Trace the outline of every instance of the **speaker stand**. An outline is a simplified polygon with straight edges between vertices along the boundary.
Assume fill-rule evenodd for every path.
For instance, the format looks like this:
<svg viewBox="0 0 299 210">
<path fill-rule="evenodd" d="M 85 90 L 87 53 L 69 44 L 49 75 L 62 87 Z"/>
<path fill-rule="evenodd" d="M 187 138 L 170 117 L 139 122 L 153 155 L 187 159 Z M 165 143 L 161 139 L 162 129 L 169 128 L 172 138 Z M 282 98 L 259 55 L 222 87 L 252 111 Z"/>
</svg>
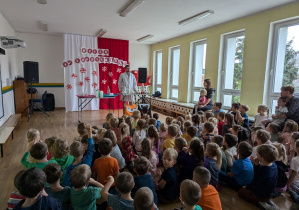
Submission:
<svg viewBox="0 0 299 210">
<path fill-rule="evenodd" d="M 51 116 L 42 109 L 35 105 L 35 102 L 33 101 L 32 92 L 32 83 L 29 83 L 29 88 L 31 88 L 31 93 L 30 91 L 31 95 L 30 104 L 22 111 L 22 115 L 27 109 L 29 109 L 28 112 L 28 117 L 27 121 L 29 122 L 31 114 L 33 114 L 33 109 L 36 108 L 43 112 L 46 115 L 50 117 Z"/>
</svg>

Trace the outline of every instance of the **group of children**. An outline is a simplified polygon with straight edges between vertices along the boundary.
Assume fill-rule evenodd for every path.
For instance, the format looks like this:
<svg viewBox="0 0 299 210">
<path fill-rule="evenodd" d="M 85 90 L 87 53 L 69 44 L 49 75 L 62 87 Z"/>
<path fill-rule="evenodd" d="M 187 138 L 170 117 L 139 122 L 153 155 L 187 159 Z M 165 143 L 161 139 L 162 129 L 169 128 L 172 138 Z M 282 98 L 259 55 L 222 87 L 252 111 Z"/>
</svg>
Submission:
<svg viewBox="0 0 299 210">
<path fill-rule="evenodd" d="M 110 112 L 107 116 L 102 128 L 95 127 L 82 123 L 78 124 L 78 129 L 79 136 L 69 145 L 67 141 L 53 137 L 46 139 L 44 144 L 40 139 L 39 131 L 31 128 L 27 133 L 28 143 L 27 150 L 21 161 L 27 170 L 20 171 L 15 178 L 15 185 L 18 191 L 11 194 L 9 207 L 19 209 L 38 205 L 45 209 L 49 208 L 76 209 L 106 209 L 107 205 L 113 209 L 157 209 L 157 203 L 171 203 L 179 197 L 185 209 L 221 209 L 221 203 L 218 192 L 223 184 L 237 191 L 241 198 L 267 209 L 279 209 L 270 198 L 275 197 L 288 189 L 295 202 L 299 203 L 299 158 L 297 154 L 299 150 L 299 140 L 298 125 L 293 121 L 287 121 L 280 133 L 283 123 L 278 113 L 285 113 L 284 99 L 279 98 L 277 111 L 271 120 L 267 118 L 267 106 L 260 104 L 253 126 L 250 127 L 247 113 L 249 106 L 233 103 L 231 108 L 227 114 L 221 108 L 221 103 L 215 103 L 213 110 L 177 118 L 167 117 L 164 123 L 159 122 L 159 116 L 156 112 L 151 119 L 145 106 L 142 111 L 134 111 L 132 116 L 117 118 Z M 26 199 L 16 204 L 20 199 Z"/>
</svg>

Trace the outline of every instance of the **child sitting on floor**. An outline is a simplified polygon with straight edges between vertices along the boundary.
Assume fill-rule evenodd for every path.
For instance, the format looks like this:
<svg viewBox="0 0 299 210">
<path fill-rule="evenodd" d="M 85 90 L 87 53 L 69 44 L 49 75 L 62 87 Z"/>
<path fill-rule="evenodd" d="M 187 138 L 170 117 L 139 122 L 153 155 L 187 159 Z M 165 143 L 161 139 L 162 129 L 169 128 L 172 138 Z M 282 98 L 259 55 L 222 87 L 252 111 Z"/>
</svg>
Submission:
<svg viewBox="0 0 299 210">
<path fill-rule="evenodd" d="M 224 119 L 225 123 L 222 128 L 222 136 L 223 136 L 227 133 L 231 133 L 230 130 L 235 123 L 234 120 L 234 115 L 229 113 L 227 113 L 226 112 L 225 117 Z"/>
<path fill-rule="evenodd" d="M 194 181 L 186 179 L 186 180 L 183 181 L 180 186 L 180 199 L 182 203 L 185 210 L 202 210 L 202 208 L 198 205 L 196 205 L 199 201 L 201 197 L 201 189 L 199 185 Z"/>
<path fill-rule="evenodd" d="M 220 170 L 223 172 L 226 172 L 227 170 L 227 160 L 224 150 L 223 146 L 224 142 L 224 138 L 222 136 L 218 135 L 217 135 L 212 138 L 212 142 L 216 143 L 220 147 L 222 155 L 222 159 L 221 168 Z"/>
<path fill-rule="evenodd" d="M 157 154 L 152 150 L 151 141 L 149 139 L 145 138 L 142 142 L 141 156 L 142 156 L 146 157 L 149 161 L 150 162 L 149 171 L 153 178 L 156 174 L 158 161 Z"/>
<path fill-rule="evenodd" d="M 123 156 L 128 167 L 131 171 L 133 168 L 133 162 L 137 157 L 137 156 L 134 152 L 132 145 L 132 138 L 130 135 L 129 125 L 128 125 L 125 123 L 124 123 L 120 126 L 121 144 L 121 148 L 122 156 Z"/>
<path fill-rule="evenodd" d="M 34 141 L 31 141 L 27 146 L 27 151 L 23 156 L 21 160 L 22 165 L 24 166 L 28 169 L 36 167 L 40 169 L 43 169 L 47 164 L 52 163 L 58 163 L 54 160 L 52 160 L 48 161 L 47 159 L 48 149 L 46 144 L 42 142 L 39 142 L 34 144 L 33 145 Z M 37 161 L 32 163 L 28 161 L 29 154 L 30 155 Z"/>
<path fill-rule="evenodd" d="M 83 158 L 83 156 L 85 151 L 82 143 L 78 141 L 73 142 L 70 146 L 70 153 L 73 157 L 74 155 L 74 162 L 70 165 L 67 168 L 67 169 L 64 181 L 64 186 L 71 186 L 70 178 L 71 171 L 78 166 L 82 165 L 83 164 L 87 164 L 90 168 L 91 166 L 91 165 L 93 154 L 93 143 L 91 126 L 89 125 L 87 126 L 88 138 L 88 144 L 86 154 Z"/>
<path fill-rule="evenodd" d="M 108 181 L 105 185 L 101 192 L 102 198 L 103 196 L 104 201 L 107 201 L 108 206 L 113 208 L 111 209 L 116 210 L 124 210 L 122 209 L 130 210 L 134 210 L 133 201 L 134 201 L 131 196 L 131 191 L 134 186 L 134 181 L 133 177 L 130 173 L 126 172 L 121 172 L 116 178 L 115 182 L 117 191 L 121 194 L 119 195 L 115 195 L 109 194 L 108 190 L 114 182 L 114 178 L 111 176 L 107 177 Z"/>
<path fill-rule="evenodd" d="M 225 119 L 224 121 L 225 113 L 223 112 L 219 112 L 217 118 L 219 122 L 218 122 L 217 126 L 218 130 L 218 134 L 221 135 L 222 135 L 223 126 L 225 125 Z"/>
<path fill-rule="evenodd" d="M 53 155 L 53 150 L 52 152 L 53 146 L 55 142 L 58 138 L 53 136 L 52 137 L 45 139 L 45 143 L 47 144 L 48 150 L 47 160 L 49 160 L 53 157 L 52 153 Z"/>
<path fill-rule="evenodd" d="M 276 143 L 278 142 L 278 138 L 279 134 L 278 136 L 280 130 L 280 126 L 278 124 L 274 123 L 269 123 L 266 128 L 266 132 L 267 131 L 270 133 L 271 137 L 270 139 L 272 143 Z"/>
<path fill-rule="evenodd" d="M 265 144 L 271 144 L 270 137 L 271 137 L 269 132 L 268 132 L 264 130 L 258 130 L 256 133 L 256 138 L 257 146 L 252 148 L 254 149 L 253 150 L 250 158 L 251 162 L 255 165 L 259 165 L 259 162 L 257 156 L 257 150 L 258 146 Z"/>
<path fill-rule="evenodd" d="M 213 108 L 212 112 L 216 118 L 217 116 L 218 118 L 218 114 L 221 112 L 225 112 L 224 111 L 222 108 L 221 110 L 222 104 L 221 102 L 215 102 L 213 106 Z"/>
<path fill-rule="evenodd" d="M 145 120 L 146 122 L 150 119 L 150 115 L 148 114 L 149 110 L 148 106 L 143 106 L 142 108 L 141 115 L 141 119 Z"/>
<path fill-rule="evenodd" d="M 99 149 L 102 155 L 101 157 L 95 160 L 92 170 L 92 176 L 99 182 L 103 184 L 105 184 L 108 182 L 107 178 L 108 176 L 112 176 L 116 177 L 119 173 L 119 168 L 118 163 L 116 159 L 110 156 L 110 152 L 111 153 L 113 149 L 113 145 L 111 140 L 107 138 L 103 138 L 99 143 Z"/>
<path fill-rule="evenodd" d="M 146 187 L 141 187 L 135 194 L 135 199 L 133 203 L 134 204 L 135 210 L 153 210 L 158 208 L 155 206 L 153 193 L 152 192 L 150 188 Z"/>
<path fill-rule="evenodd" d="M 199 184 L 202 193 L 199 201 L 197 204 L 203 208 L 203 209 L 216 210 L 222 209 L 220 200 L 219 195 L 215 187 L 209 184 L 211 179 L 211 175 L 209 170 L 204 167 L 200 166 L 199 166 L 194 169 L 193 176 L 193 180 Z"/>
<path fill-rule="evenodd" d="M 206 146 L 210 141 L 211 143 L 211 141 L 214 136 L 214 127 L 213 123 L 209 122 L 205 122 L 207 123 L 204 123 L 203 135 L 202 136 L 203 141 L 205 148 Z"/>
<path fill-rule="evenodd" d="M 179 171 L 179 175 L 178 179 L 179 183 L 186 179 L 192 179 L 193 171 L 197 166 L 202 165 L 203 165 L 204 161 L 204 147 L 203 143 L 199 140 L 197 139 L 193 139 L 190 143 L 189 151 L 183 152 L 181 152 L 177 159 L 177 164 L 181 166 Z"/>
<path fill-rule="evenodd" d="M 244 186 L 246 186 L 252 182 L 254 175 L 253 166 L 249 158 L 252 152 L 252 146 L 250 145 L 246 142 L 241 142 L 238 147 L 238 151 L 239 159 L 234 162 L 232 166 L 231 171 L 227 173 L 221 172 L 220 171 L 219 179 L 224 182 L 231 188 L 235 190 L 237 190 Z"/>
<path fill-rule="evenodd" d="M 137 158 L 134 163 L 134 170 L 137 175 L 138 176 L 134 178 L 135 185 L 132 191 L 133 196 L 139 188 L 140 189 L 142 187 L 147 187 L 151 189 L 154 196 L 154 201 L 156 205 L 158 201 L 156 192 L 155 187 L 152 176 L 148 173 L 148 170 L 150 166 L 148 159 L 142 156 L 141 156 Z"/>
<path fill-rule="evenodd" d="M 53 146 L 53 158 L 50 160 L 54 160 L 59 164 L 57 165 L 61 166 L 62 175 L 60 179 L 60 183 L 63 183 L 67 168 L 70 165 L 74 162 L 74 158 L 73 156 L 69 154 L 69 149 L 67 140 L 57 139 Z"/>
<path fill-rule="evenodd" d="M 159 114 L 158 113 L 154 113 L 153 116 L 153 118 L 155 118 L 157 123 L 156 126 L 156 127 L 159 132 L 160 124 L 161 126 L 161 121 L 157 119 L 159 119 Z"/>
<path fill-rule="evenodd" d="M 197 132 L 196 137 L 199 137 L 202 131 L 201 123 L 201 119 L 199 115 L 198 114 L 194 114 L 192 117 L 192 120 L 193 126 L 197 128 Z"/>
<path fill-rule="evenodd" d="M 177 136 L 178 132 L 177 128 L 175 126 L 171 125 L 168 128 L 168 130 L 167 139 L 165 139 L 162 145 L 163 151 L 168 148 L 174 148 L 175 138 Z"/>
<path fill-rule="evenodd" d="M 226 157 L 228 170 L 229 172 L 231 169 L 234 161 L 235 161 L 237 154 L 237 150 L 236 146 L 238 142 L 238 140 L 236 136 L 232 134 L 227 134 L 229 133 L 225 134 L 224 139 L 225 152 L 224 152 Z"/>
<path fill-rule="evenodd" d="M 121 142 L 120 138 L 118 124 L 119 126 L 119 119 L 114 117 L 115 118 L 113 118 L 110 120 L 111 130 L 114 131 L 115 137 L 116 135 L 117 143 L 119 146 Z"/>
<path fill-rule="evenodd" d="M 174 120 L 174 118 L 172 117 L 166 117 L 165 123 L 167 124 L 167 126 L 173 125 L 172 124 Z"/>
<path fill-rule="evenodd" d="M 134 146 L 135 152 L 137 155 L 141 155 L 141 144 L 144 138 L 146 138 L 146 129 L 145 131 L 146 125 L 146 121 L 142 119 L 140 119 L 137 124 L 136 131 L 134 133 L 133 137 L 133 141 L 132 141 Z"/>
<path fill-rule="evenodd" d="M 137 125 L 138 122 L 141 116 L 141 114 L 139 110 L 135 110 L 135 112 L 134 110 L 132 116 L 134 120 L 133 119 L 132 130 L 132 137 L 136 129 Z"/>
<path fill-rule="evenodd" d="M 214 129 L 213 133 L 214 135 L 218 135 L 218 126 L 217 128 L 218 124 L 218 119 L 214 117 L 210 117 L 208 120 L 208 122 L 210 122 L 214 125 Z"/>
<path fill-rule="evenodd" d="M 186 141 L 190 140 L 188 138 L 187 132 L 187 129 L 189 126 L 193 126 L 192 125 L 191 121 L 185 121 L 183 125 L 183 132 L 182 139 L 183 137 Z"/>
<path fill-rule="evenodd" d="M 285 148 L 286 146 L 287 155 L 289 155 L 290 149 L 290 145 L 292 137 L 292 133 L 298 131 L 298 124 L 296 122 L 292 120 L 287 120 L 289 121 L 286 121 L 284 128 L 278 139 L 278 142 L 284 144 Z"/>
<path fill-rule="evenodd" d="M 254 118 L 255 120 L 252 126 L 250 127 L 256 127 L 260 126 L 264 128 L 265 127 L 263 121 L 267 120 L 269 117 L 269 110 L 267 106 L 263 104 L 260 104 L 258 107 L 258 114 L 256 114 Z M 264 113 L 267 112 L 267 115 Z"/>
<path fill-rule="evenodd" d="M 153 146 L 152 145 L 152 150 L 157 154 L 161 153 L 160 152 L 161 143 L 158 132 L 155 126 L 151 125 L 150 125 L 147 130 L 147 137 L 150 139 Z"/>
<path fill-rule="evenodd" d="M 187 129 L 187 142 L 189 147 L 190 145 L 191 140 L 195 139 L 193 138 L 197 138 L 196 136 L 197 132 L 197 128 L 193 126 L 189 126 Z"/>
<path fill-rule="evenodd" d="M 62 187 L 60 184 L 60 178 L 62 175 L 62 171 L 60 166 L 54 163 L 51 163 L 44 167 L 43 171 L 45 172 L 47 179 L 47 184 L 48 182 L 50 186 L 45 188 L 46 193 L 56 199 L 61 202 L 63 210 L 68 210 L 70 207 L 70 198 L 71 188 L 66 186 L 67 187 Z"/>
<path fill-rule="evenodd" d="M 15 191 L 11 193 L 7 202 L 8 208 L 6 209 L 11 210 L 13 210 L 19 202 L 23 200 L 24 199 L 26 199 L 26 197 L 22 196 L 18 190 Z M 17 190 L 17 183 L 20 176 L 25 171 L 23 170 L 21 171 L 20 171 L 15 175 L 14 180 L 14 185 Z"/>
<path fill-rule="evenodd" d="M 164 151 L 162 161 L 163 159 L 164 172 L 163 170 L 163 174 L 159 168 L 157 171 L 157 175 L 159 184 L 158 185 L 158 196 L 159 202 L 164 203 L 169 203 L 173 201 L 176 198 L 177 194 L 177 175 L 174 166 L 176 163 L 177 157 L 178 155 L 175 149 L 171 148 L 169 148 Z"/>
<path fill-rule="evenodd" d="M 40 132 L 36 129 L 32 129 L 32 128 L 28 130 L 26 135 L 27 137 L 28 142 L 27 145 L 27 149 L 30 143 L 31 147 L 34 144 L 39 142 L 43 142 L 40 139 Z M 33 157 L 29 155 L 28 159 L 30 163 L 31 162 L 33 163 L 38 161 L 33 158 Z M 47 156 L 49 155 L 48 153 Z M 48 161 L 48 158 L 47 159 Z"/>
<path fill-rule="evenodd" d="M 75 141 L 81 141 L 81 139 L 84 135 L 88 135 L 87 134 L 86 124 L 84 123 L 79 123 L 77 126 L 77 131 L 79 135 L 79 136 L 76 137 L 72 140 Z"/>
<path fill-rule="evenodd" d="M 103 122 L 103 128 L 108 129 L 106 127 L 106 123 L 109 123 L 110 125 L 110 121 L 114 116 L 114 114 L 112 113 L 108 113 L 106 116 L 106 120 L 104 124 Z"/>
<path fill-rule="evenodd" d="M 33 210 L 40 209 L 61 209 L 61 203 L 57 201 L 57 200 L 49 196 L 46 196 L 44 189 L 46 185 L 47 180 L 46 175 L 41 169 L 37 168 L 30 168 L 32 169 L 25 170 L 20 173 L 17 182 L 17 188 L 21 195 L 23 195 L 26 199 L 23 200 L 18 203 L 14 209 L 20 210 L 23 209 Z"/>
<path fill-rule="evenodd" d="M 101 197 L 101 189 L 104 186 L 100 183 L 91 178 L 91 170 L 89 166 L 85 164 L 81 164 L 72 170 L 70 175 L 70 179 L 73 186 L 71 190 L 71 194 L 70 198 L 72 206 L 73 206 L 74 210 L 85 209 L 96 209 L 96 199 L 102 198 Z M 94 187 L 90 186 L 86 186 L 91 183 Z"/>
<path fill-rule="evenodd" d="M 296 147 L 296 142 L 299 138 L 299 132 L 294 132 L 292 135 L 292 137 L 290 145 L 289 158 L 289 162 L 291 162 L 291 161 L 295 155 L 296 153 L 295 149 Z M 299 155 L 297 152 L 297 156 Z"/>
<path fill-rule="evenodd" d="M 277 182 L 277 167 L 275 163 L 278 155 L 278 151 L 274 146 L 270 145 L 260 145 L 257 149 L 257 155 L 258 159 L 263 164 L 257 170 L 254 177 L 253 181 L 245 188 L 239 189 L 238 193 L 239 197 L 256 205 L 258 204 L 262 207 L 266 209 L 279 209 L 270 198 L 271 198 L 271 193 L 273 192 Z"/>
<path fill-rule="evenodd" d="M 220 168 L 221 168 L 222 156 L 220 147 L 215 143 L 211 142 L 212 143 L 207 144 L 206 149 L 206 156 L 204 160 L 204 167 L 205 167 L 210 171 L 211 175 L 211 179 L 210 184 L 214 186 L 216 189 L 216 187 L 218 183 Z"/>
<path fill-rule="evenodd" d="M 104 138 L 107 138 L 111 140 L 112 141 L 113 149 L 110 154 L 111 156 L 112 157 L 116 159 L 118 163 L 118 165 L 120 169 L 120 171 L 124 171 L 122 170 L 124 169 L 126 164 L 125 163 L 125 159 L 123 157 L 119 147 L 117 143 L 117 140 L 114 131 L 106 131 L 105 135 L 104 133 Z"/>
</svg>

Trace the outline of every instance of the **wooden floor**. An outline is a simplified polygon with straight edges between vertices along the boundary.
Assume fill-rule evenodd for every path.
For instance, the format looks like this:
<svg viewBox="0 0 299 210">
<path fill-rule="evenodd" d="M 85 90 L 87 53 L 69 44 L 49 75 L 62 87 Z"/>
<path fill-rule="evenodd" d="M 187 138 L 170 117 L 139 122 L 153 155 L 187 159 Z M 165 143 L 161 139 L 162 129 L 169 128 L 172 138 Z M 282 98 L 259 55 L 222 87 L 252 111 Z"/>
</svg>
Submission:
<svg viewBox="0 0 299 210">
<path fill-rule="evenodd" d="M 26 150 L 26 131 L 31 128 L 37 128 L 41 133 L 41 139 L 43 140 L 51 136 L 56 136 L 59 138 L 67 139 L 70 143 L 74 137 L 78 136 L 76 129 L 78 120 L 78 112 L 66 112 L 63 110 L 56 110 L 58 111 L 49 112 L 50 118 L 40 112 L 35 112 L 28 123 L 26 117 L 22 117 L 14 131 L 14 140 L 8 139 L 4 146 L 4 157 L 0 159 L 0 184 L 1 188 L 0 193 L 0 210 L 7 208 L 6 203 L 11 192 L 15 190 L 13 184 L 13 180 L 16 173 L 20 170 L 24 169 L 20 162 L 21 158 Z M 225 187 L 223 187 L 220 194 L 223 210 L 249 210 L 258 209 L 258 208 L 238 198 L 237 193 Z M 105 116 L 109 112 L 105 110 L 99 111 L 83 111 L 83 122 L 101 127 L 105 120 Z M 288 193 L 273 200 L 282 209 L 289 209 L 291 205 L 291 201 Z M 166 210 L 180 207 L 179 206 L 179 202 L 168 205 L 159 205 L 159 210 Z M 160 115 L 160 121 L 165 122 L 166 116 Z M 116 116 L 117 112 L 115 112 Z"/>
</svg>

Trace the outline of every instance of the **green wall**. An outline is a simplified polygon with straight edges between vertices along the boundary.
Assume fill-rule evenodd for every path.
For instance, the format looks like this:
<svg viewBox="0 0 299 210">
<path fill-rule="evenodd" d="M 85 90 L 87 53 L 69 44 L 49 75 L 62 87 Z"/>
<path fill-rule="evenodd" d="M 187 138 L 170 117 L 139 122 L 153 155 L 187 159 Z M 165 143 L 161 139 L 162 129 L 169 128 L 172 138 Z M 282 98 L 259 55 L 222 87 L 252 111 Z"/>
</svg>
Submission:
<svg viewBox="0 0 299 210">
<path fill-rule="evenodd" d="M 244 29 L 245 33 L 244 58 L 243 63 L 243 75 L 241 91 L 241 103 L 249 105 L 251 109 L 248 113 L 252 115 L 256 114 L 258 105 L 263 103 L 263 96 L 268 47 L 269 32 L 271 22 L 273 22 L 297 16 L 299 16 L 299 2 L 290 4 L 253 15 L 235 20 L 190 34 L 182 36 L 157 44 L 151 46 L 151 70 L 153 70 L 153 55 L 155 50 L 162 50 L 163 54 L 162 61 L 162 98 L 168 98 L 168 66 L 169 48 L 178 45 L 180 46 L 180 66 L 179 91 L 178 102 L 188 102 L 188 95 L 190 91 L 188 89 L 189 62 L 190 56 L 190 42 L 191 42 L 203 39 L 207 39 L 207 44 L 206 69 L 205 78 L 210 78 L 212 82 L 213 87 L 218 88 L 217 86 L 219 62 L 220 35 Z M 151 75 L 153 76 L 153 71 L 151 71 Z"/>
</svg>

